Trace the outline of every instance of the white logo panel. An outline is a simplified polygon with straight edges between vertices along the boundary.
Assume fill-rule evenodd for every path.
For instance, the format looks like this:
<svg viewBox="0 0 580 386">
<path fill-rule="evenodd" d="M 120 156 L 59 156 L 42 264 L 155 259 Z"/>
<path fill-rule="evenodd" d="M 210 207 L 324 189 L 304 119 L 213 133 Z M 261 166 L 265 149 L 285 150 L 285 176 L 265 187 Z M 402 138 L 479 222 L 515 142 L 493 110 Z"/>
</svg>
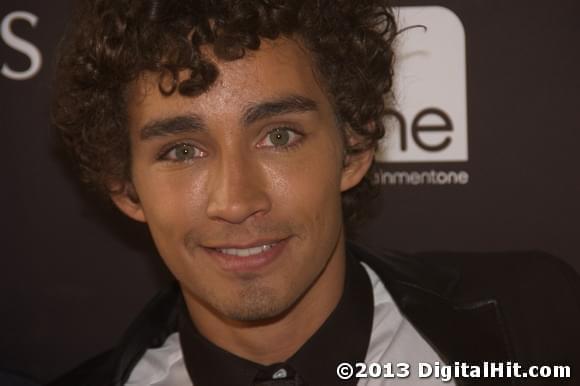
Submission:
<svg viewBox="0 0 580 386">
<path fill-rule="evenodd" d="M 431 162 L 468 161 L 465 35 L 463 26 L 457 15 L 447 8 L 436 6 L 427 7 L 398 7 L 399 30 L 411 26 L 426 26 L 411 28 L 399 35 L 398 40 L 394 83 L 395 105 L 389 112 L 385 120 L 387 135 L 380 145 L 377 157 L 378 162 Z"/>
</svg>

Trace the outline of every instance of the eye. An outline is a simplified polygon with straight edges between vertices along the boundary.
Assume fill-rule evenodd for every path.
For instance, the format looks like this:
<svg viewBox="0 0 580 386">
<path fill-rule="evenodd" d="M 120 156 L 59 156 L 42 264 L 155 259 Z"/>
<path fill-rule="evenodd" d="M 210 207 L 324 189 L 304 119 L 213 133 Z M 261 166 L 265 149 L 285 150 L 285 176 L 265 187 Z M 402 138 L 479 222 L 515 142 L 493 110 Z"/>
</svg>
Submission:
<svg viewBox="0 0 580 386">
<path fill-rule="evenodd" d="M 193 145 L 188 143 L 180 143 L 173 146 L 161 154 L 159 158 L 161 160 L 176 162 L 186 162 L 196 158 L 200 158 L 205 156 L 205 152 L 204 152 Z"/>
<path fill-rule="evenodd" d="M 302 138 L 302 134 L 297 133 L 294 129 L 289 128 L 285 127 L 279 127 L 274 129 L 267 133 L 265 137 L 260 142 L 257 146 L 260 147 L 267 147 L 282 148 L 289 147 L 297 143 Z"/>
</svg>

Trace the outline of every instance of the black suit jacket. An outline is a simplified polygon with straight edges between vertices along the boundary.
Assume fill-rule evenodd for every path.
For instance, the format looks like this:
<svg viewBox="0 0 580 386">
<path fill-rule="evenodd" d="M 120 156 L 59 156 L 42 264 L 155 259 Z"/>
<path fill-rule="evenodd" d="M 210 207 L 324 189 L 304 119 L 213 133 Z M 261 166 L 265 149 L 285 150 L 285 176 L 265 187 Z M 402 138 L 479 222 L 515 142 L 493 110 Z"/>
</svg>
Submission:
<svg viewBox="0 0 580 386">
<path fill-rule="evenodd" d="M 380 277 L 402 312 L 445 361 L 451 364 L 455 361 L 477 363 L 484 361 L 505 362 L 517 362 L 523 365 L 569 365 L 573 375 L 569 380 L 532 378 L 520 379 L 456 379 L 457 385 L 580 385 L 580 278 L 572 268 L 552 256 L 539 252 L 473 253 L 444 252 L 409 254 L 391 253 L 378 257 L 355 245 L 348 245 L 349 253 L 370 266 Z M 135 321 L 117 347 L 87 362 L 72 372 L 54 382 L 49 386 L 118 386 L 124 384 L 136 364 L 148 348 L 161 346 L 168 335 L 174 331 L 179 295 L 178 285 L 174 285 L 158 295 Z"/>
</svg>

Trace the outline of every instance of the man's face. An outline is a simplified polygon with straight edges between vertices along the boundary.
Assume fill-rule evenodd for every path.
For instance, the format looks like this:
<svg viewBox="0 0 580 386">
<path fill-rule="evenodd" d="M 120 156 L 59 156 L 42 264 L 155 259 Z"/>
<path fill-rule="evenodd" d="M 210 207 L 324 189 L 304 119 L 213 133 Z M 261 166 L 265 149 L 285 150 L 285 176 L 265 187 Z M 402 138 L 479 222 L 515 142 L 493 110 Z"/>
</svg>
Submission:
<svg viewBox="0 0 580 386">
<path fill-rule="evenodd" d="M 140 202 L 134 203 L 124 194 L 112 196 L 118 206 L 131 217 L 147 222 L 160 254 L 181 285 L 187 301 L 200 304 L 225 318 L 244 321 L 271 318 L 284 312 L 321 281 L 342 280 L 339 269 L 327 273 L 330 262 L 344 259 L 341 205 L 341 192 L 357 184 L 369 165 L 343 167 L 343 139 L 330 102 L 315 78 L 309 53 L 293 40 L 279 39 L 273 42 L 264 41 L 259 51 L 248 53 L 243 59 L 231 62 L 216 61 L 220 76 L 210 90 L 196 98 L 178 95 L 164 96 L 158 91 L 158 76 L 146 73 L 132 85 L 129 115 L 132 161 L 132 185 Z"/>
</svg>

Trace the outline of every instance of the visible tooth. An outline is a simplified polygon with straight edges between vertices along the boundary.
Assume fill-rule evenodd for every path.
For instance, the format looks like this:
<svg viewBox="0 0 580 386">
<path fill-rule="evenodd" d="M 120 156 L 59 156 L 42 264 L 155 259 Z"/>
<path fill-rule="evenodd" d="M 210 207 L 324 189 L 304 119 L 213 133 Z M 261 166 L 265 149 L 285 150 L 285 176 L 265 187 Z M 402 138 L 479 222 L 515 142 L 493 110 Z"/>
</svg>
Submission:
<svg viewBox="0 0 580 386">
<path fill-rule="evenodd" d="M 219 249 L 220 252 L 226 254 L 245 257 L 252 255 L 258 254 L 264 251 L 268 250 L 272 248 L 273 244 L 269 244 L 251 248 L 240 249 L 234 248 Z"/>
<path fill-rule="evenodd" d="M 261 247 L 253 247 L 255 248 L 251 248 L 248 250 L 250 255 L 254 255 L 262 252 L 263 250 L 263 248 Z"/>
</svg>

